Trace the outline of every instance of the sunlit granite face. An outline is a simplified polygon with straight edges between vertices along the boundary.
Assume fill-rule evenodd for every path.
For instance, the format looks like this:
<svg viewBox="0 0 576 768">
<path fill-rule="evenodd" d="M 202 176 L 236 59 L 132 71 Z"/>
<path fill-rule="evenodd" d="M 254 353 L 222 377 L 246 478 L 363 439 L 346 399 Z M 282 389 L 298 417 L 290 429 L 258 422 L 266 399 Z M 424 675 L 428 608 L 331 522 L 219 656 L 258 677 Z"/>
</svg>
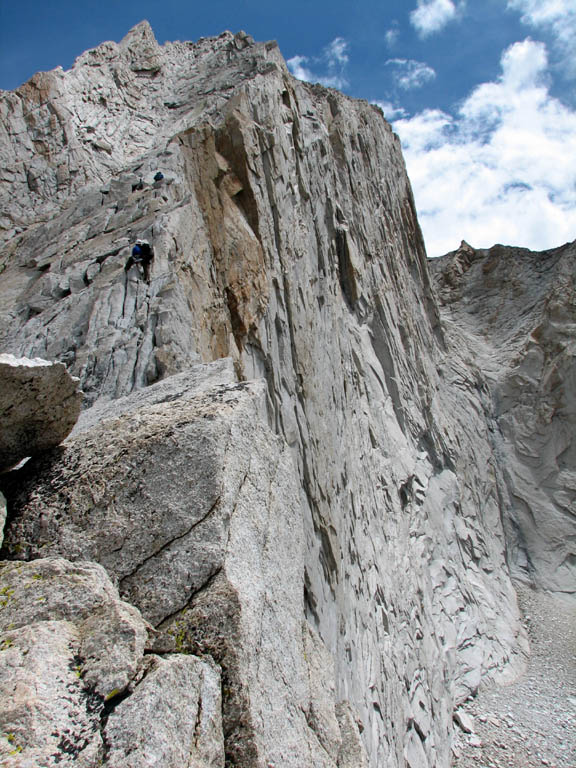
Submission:
<svg viewBox="0 0 576 768">
<path fill-rule="evenodd" d="M 140 24 L 120 44 L 106 43 L 80 57 L 72 71 L 40 74 L 15 94 L 2 94 L 2 159 L 7 172 L 1 194 L 6 204 L 0 295 L 1 351 L 64 362 L 81 383 L 89 409 L 63 448 L 2 483 L 10 511 L 3 554 L 10 559 L 59 557 L 98 562 L 119 583 L 120 595 L 149 621 L 149 650 L 165 660 L 181 653 L 213 657 L 211 669 L 178 663 L 167 671 L 176 681 L 205 678 L 208 692 L 221 683 L 223 748 L 229 765 L 448 768 L 453 708 L 485 679 L 508 680 L 522 668 L 525 645 L 506 559 L 504 528 L 519 469 L 508 458 L 517 438 L 499 405 L 516 391 L 495 389 L 474 328 L 450 321 L 452 281 L 441 287 L 441 310 L 433 289 L 399 143 L 377 107 L 291 78 L 275 43 L 256 44 L 244 34 L 158 46 L 147 24 Z M 157 696 L 168 740 L 189 732 L 170 723 L 159 661 L 152 678 L 135 673 L 117 705 L 119 727 L 107 726 L 106 739 L 120 738 L 121 729 Z M 135 239 L 147 239 L 155 250 L 148 281 L 135 269 L 125 269 Z M 121 740 L 98 760 L 125 759 Z M 216 745 L 200 765 L 220 765 Z"/>
</svg>

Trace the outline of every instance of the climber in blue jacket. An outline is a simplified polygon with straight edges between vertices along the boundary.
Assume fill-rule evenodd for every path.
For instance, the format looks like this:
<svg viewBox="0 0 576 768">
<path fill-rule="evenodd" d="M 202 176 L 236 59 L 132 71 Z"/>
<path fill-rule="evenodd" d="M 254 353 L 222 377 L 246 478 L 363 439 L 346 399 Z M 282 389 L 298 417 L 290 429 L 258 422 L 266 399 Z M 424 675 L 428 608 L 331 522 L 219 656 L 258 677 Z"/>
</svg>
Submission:
<svg viewBox="0 0 576 768">
<path fill-rule="evenodd" d="M 133 265 L 137 265 L 146 283 L 149 283 L 150 279 L 150 265 L 154 255 L 153 250 L 148 241 L 140 239 L 137 239 L 131 254 L 125 266 L 125 271 L 128 272 Z"/>
</svg>

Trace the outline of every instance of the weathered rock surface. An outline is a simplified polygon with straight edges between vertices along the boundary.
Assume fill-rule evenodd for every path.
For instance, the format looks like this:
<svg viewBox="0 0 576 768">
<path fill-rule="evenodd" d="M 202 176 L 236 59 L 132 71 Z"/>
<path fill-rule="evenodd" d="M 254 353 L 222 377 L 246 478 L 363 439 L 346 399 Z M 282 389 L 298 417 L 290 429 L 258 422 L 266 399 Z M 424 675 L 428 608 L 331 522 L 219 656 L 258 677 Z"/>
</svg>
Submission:
<svg viewBox="0 0 576 768">
<path fill-rule="evenodd" d="M 288 447 L 266 427 L 265 384 L 230 383 L 231 365 L 221 360 L 159 383 L 136 396 L 93 408 L 102 420 L 92 427 L 82 426 L 59 450 L 30 462 L 10 477 L 11 518 L 5 551 L 26 559 L 59 554 L 73 560 L 97 560 L 118 582 L 122 597 L 137 606 L 159 630 L 152 647 L 161 652 L 210 653 L 222 667 L 224 678 L 223 723 L 228 759 L 239 765 L 334 766 L 341 740 L 335 713 L 334 694 L 326 705 L 331 712 L 333 730 L 328 740 L 316 736 L 324 731 L 306 718 L 317 695 L 307 668 L 323 651 L 321 641 L 306 655 L 302 633 L 304 582 L 303 521 L 294 465 Z M 109 753 L 110 766 L 154 764 L 151 755 L 160 755 L 174 736 L 174 730 L 156 732 L 147 746 L 145 733 L 153 711 L 145 683 L 109 719 L 105 734 L 113 733 L 119 746 Z M 176 691 L 187 686 L 185 679 L 195 671 L 158 662 L 146 678 L 164 682 L 167 689 L 157 708 L 173 708 L 172 675 Z M 180 727 L 181 739 L 171 747 L 169 765 L 179 765 L 188 736 Z M 147 713 L 138 729 L 121 738 L 134 707 Z M 333 668 L 327 685 L 334 687 Z"/>
<path fill-rule="evenodd" d="M 467 347 L 490 390 L 495 428 L 491 435 L 504 470 L 503 507 L 508 544 L 508 563 L 514 577 L 546 590 L 576 595 L 576 243 L 540 253 L 497 245 L 488 250 L 476 250 L 464 243 L 459 250 L 431 263 L 443 308 L 446 330 L 453 329 L 454 343 Z"/>
<path fill-rule="evenodd" d="M 113 691 L 122 692 L 135 675 L 144 650 L 147 635 L 145 625 L 135 608 L 119 600 L 103 569 L 94 563 L 81 563 L 74 565 L 59 559 L 42 559 L 31 563 L 15 562 L 2 564 L 1 576 L 3 593 L 1 619 L 3 630 L 15 631 L 22 626 L 43 622 L 66 621 L 75 623 L 79 639 L 79 654 L 82 658 L 82 678 L 100 697 L 107 698 Z"/>
<path fill-rule="evenodd" d="M 24 458 L 53 447 L 63 441 L 72 429 L 79 415 L 82 401 L 82 392 L 78 390 L 77 379 L 71 377 L 63 363 L 53 363 L 40 359 L 17 358 L 10 354 L 0 354 L 0 472 L 14 466 Z"/>
<path fill-rule="evenodd" d="M 4 632 L 0 657 L 0 691 L 2 695 L 0 751 L 3 767 L 33 768 L 39 765 L 54 766 L 62 760 L 68 762 L 67 755 L 78 757 L 77 764 L 84 766 L 95 766 L 104 749 L 99 728 L 98 698 L 92 697 L 79 678 L 81 672 L 79 638 L 73 623 L 66 621 L 44 621 L 40 623 Z"/>
<path fill-rule="evenodd" d="M 89 768 L 100 766 L 152 766 L 161 764 L 167 768 L 223 767 L 224 759 L 220 709 L 220 673 L 212 662 L 175 653 L 166 659 L 144 654 L 149 628 L 137 609 L 121 600 L 104 570 L 96 564 L 48 558 L 25 562 L 9 562 L 0 564 L 0 744 L 1 765 L 28 768 L 72 763 Z"/>
<path fill-rule="evenodd" d="M 524 665 L 525 640 L 508 571 L 503 520 L 511 479 L 495 435 L 493 391 L 474 362 L 464 329 L 461 344 L 440 318 L 398 141 L 376 107 L 292 79 L 274 43 L 256 44 L 245 34 L 159 47 L 145 23 L 119 44 L 108 43 L 81 56 L 72 71 L 40 74 L 16 93 L 1 95 L 6 215 L 2 222 L 0 344 L 15 354 L 39 355 L 66 362 L 92 404 L 65 445 L 29 463 L 2 482 L 10 510 L 3 553 L 10 558 L 62 557 L 99 562 L 156 630 L 150 648 L 166 662 L 152 661 L 148 679 L 202 677 L 182 663 L 171 665 L 172 653 L 209 654 L 221 670 L 224 750 L 227 765 L 445 768 L 449 764 L 453 706 L 477 690 L 482 679 L 510 680 Z M 149 284 L 123 269 L 134 237 L 150 239 L 155 251 Z M 166 743 L 160 732 L 154 750 Z"/>
<path fill-rule="evenodd" d="M 0 547 L 2 546 L 3 540 L 3 535 L 4 527 L 6 520 L 6 515 L 7 511 L 6 508 L 6 501 L 4 496 L 0 491 Z"/>
<path fill-rule="evenodd" d="M 166 768 L 224 768 L 224 745 L 222 736 L 220 671 L 209 658 L 201 660 L 193 656 L 177 654 L 165 659 L 151 654 L 146 657 L 143 672 L 144 678 L 129 697 L 120 702 L 108 718 L 104 730 L 104 738 L 108 747 L 104 764 L 110 768 L 152 768 L 157 765 Z"/>
<path fill-rule="evenodd" d="M 142 22 L 119 45 L 110 42 L 81 56 L 71 72 L 40 73 L 14 93 L 0 93 L 0 155 L 3 177 L 0 186 L 3 301 L 0 310 L 0 348 L 13 352 L 34 347 L 45 358 L 63 360 L 80 379 L 90 402 L 102 395 L 117 397 L 202 360 L 228 355 L 232 325 L 229 306 L 236 306 L 239 325 L 263 303 L 258 289 L 262 252 L 240 203 L 242 186 L 228 160 L 216 150 L 214 124 L 222 124 L 222 110 L 245 81 L 257 89 L 271 75 L 289 78 L 276 44 L 255 45 L 247 35 L 225 33 L 218 39 L 158 46 L 148 24 Z M 234 239 L 235 256 L 223 254 L 221 264 L 216 263 L 208 240 L 221 226 L 204 220 L 203 208 L 217 189 L 220 184 L 229 219 L 218 238 Z M 150 288 L 122 270 L 137 235 L 152 241 L 156 254 Z M 141 68 L 144 49 L 159 66 Z M 158 167 L 165 173 L 162 183 L 152 182 Z M 221 125 L 222 141 L 228 141 L 228 128 Z"/>
</svg>

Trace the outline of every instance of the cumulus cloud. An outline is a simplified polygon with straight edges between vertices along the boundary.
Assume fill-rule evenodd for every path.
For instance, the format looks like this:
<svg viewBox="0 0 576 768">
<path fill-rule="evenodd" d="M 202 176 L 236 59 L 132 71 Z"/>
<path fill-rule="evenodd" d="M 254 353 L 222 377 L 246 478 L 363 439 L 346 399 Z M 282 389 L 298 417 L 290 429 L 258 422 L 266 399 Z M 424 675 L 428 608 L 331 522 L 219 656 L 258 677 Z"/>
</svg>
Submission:
<svg viewBox="0 0 576 768">
<path fill-rule="evenodd" d="M 308 61 L 308 57 L 301 55 L 295 55 L 286 61 L 292 75 L 298 79 L 306 81 L 310 81 L 312 74 L 310 71 L 305 65 Z"/>
<path fill-rule="evenodd" d="M 541 24 L 556 24 L 563 20 L 573 18 L 576 13 L 576 9 L 573 0 L 508 0 L 507 7 L 520 11 L 523 15 L 523 21 L 536 25 Z"/>
<path fill-rule="evenodd" d="M 521 21 L 535 28 L 545 28 L 554 35 L 560 54 L 562 55 L 564 68 L 576 77 L 576 4 L 574 0 L 507 0 L 507 8 L 521 12 Z"/>
<path fill-rule="evenodd" d="M 462 104 L 455 117 L 439 110 L 427 110 L 411 118 L 399 118 L 393 128 L 400 134 L 429 255 L 437 256 L 455 248 L 463 238 L 476 247 L 487 247 L 498 241 L 542 250 L 576 238 L 576 112 L 550 96 L 548 89 L 547 52 L 545 44 L 528 39 L 508 47 L 501 59 L 502 72 L 498 80 L 478 86 Z"/>
<path fill-rule="evenodd" d="M 337 37 L 324 48 L 320 56 L 312 57 L 297 55 L 287 60 L 287 64 L 292 74 L 298 79 L 313 83 L 319 83 L 327 87 L 342 89 L 348 86 L 348 81 L 345 75 L 345 69 L 349 59 L 347 41 L 341 37 Z"/>
<path fill-rule="evenodd" d="M 420 88 L 436 77 L 435 71 L 425 63 L 419 61 L 396 58 L 386 61 L 386 65 L 394 68 L 394 78 L 397 85 L 404 90 L 408 90 Z"/>
<path fill-rule="evenodd" d="M 425 37 L 430 35 L 443 29 L 446 25 L 457 17 L 459 6 L 457 6 L 453 0 L 418 0 L 417 8 L 411 12 L 410 17 L 411 23 L 418 32 L 420 36 Z"/>
</svg>

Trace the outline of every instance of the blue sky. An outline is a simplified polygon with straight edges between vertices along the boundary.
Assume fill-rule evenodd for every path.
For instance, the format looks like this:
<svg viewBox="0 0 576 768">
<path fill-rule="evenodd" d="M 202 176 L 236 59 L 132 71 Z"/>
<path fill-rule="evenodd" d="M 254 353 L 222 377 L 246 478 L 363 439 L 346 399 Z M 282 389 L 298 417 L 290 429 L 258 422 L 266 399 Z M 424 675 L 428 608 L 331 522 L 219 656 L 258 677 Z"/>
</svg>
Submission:
<svg viewBox="0 0 576 768">
<path fill-rule="evenodd" d="M 0 0 L 0 88 L 15 88 L 35 72 L 61 66 L 68 69 L 79 54 L 105 40 L 120 40 L 129 28 L 144 18 L 149 20 L 159 41 L 186 40 L 243 29 L 259 40 L 276 39 L 295 76 L 340 88 L 350 95 L 379 103 L 401 137 L 429 255 L 435 256 L 458 246 L 461 238 L 480 248 L 499 242 L 538 249 L 556 246 L 576 237 L 576 0 L 357 0 L 353 3 L 340 0 L 292 0 L 291 4 L 256 0 L 213 0 L 209 3 L 178 0 L 99 0 L 50 0 Z"/>
</svg>

